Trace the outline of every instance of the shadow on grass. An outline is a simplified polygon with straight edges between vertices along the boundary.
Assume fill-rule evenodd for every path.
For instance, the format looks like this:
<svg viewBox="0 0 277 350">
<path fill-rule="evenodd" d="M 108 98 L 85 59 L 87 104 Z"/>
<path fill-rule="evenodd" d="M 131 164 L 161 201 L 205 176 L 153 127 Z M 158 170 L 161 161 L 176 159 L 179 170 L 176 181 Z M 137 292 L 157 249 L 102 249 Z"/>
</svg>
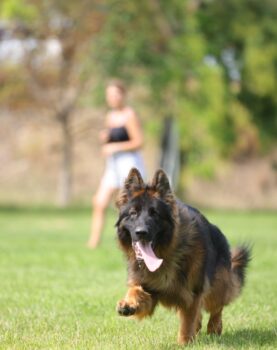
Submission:
<svg viewBox="0 0 277 350">
<path fill-rule="evenodd" d="M 225 348 L 236 349 L 255 348 L 259 349 L 259 348 L 272 345 L 276 345 L 277 349 L 277 329 L 258 329 L 254 328 L 252 329 L 243 329 L 235 331 L 230 332 L 226 331 L 220 337 L 216 336 L 209 336 L 203 333 L 199 335 L 195 343 L 190 344 L 187 348 L 202 348 L 207 349 L 210 345 L 220 349 L 222 345 Z M 170 350 L 182 348 L 176 344 L 168 344 L 166 345 L 162 345 L 158 349 L 165 350 Z"/>
<path fill-rule="evenodd" d="M 221 337 L 212 337 L 213 342 L 227 346 L 235 347 L 237 349 L 241 347 L 250 346 L 250 345 L 260 347 L 260 346 L 276 344 L 276 336 L 277 330 L 271 329 L 263 329 L 253 328 L 251 329 L 243 329 L 230 332 L 227 331 L 223 333 Z"/>
</svg>

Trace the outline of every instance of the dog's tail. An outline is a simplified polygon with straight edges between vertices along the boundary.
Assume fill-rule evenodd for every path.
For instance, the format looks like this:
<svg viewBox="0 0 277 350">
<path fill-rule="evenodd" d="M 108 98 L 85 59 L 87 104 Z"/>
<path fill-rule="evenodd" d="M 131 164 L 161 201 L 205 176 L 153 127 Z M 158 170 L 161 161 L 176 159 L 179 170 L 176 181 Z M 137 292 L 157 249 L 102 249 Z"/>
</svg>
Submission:
<svg viewBox="0 0 277 350">
<path fill-rule="evenodd" d="M 236 248 L 232 249 L 231 254 L 231 268 L 233 275 L 237 281 L 238 283 L 238 287 L 239 291 L 237 292 L 240 292 L 245 282 L 246 272 L 246 270 L 248 266 L 251 259 L 251 255 L 252 248 L 248 245 L 243 245 Z"/>
</svg>

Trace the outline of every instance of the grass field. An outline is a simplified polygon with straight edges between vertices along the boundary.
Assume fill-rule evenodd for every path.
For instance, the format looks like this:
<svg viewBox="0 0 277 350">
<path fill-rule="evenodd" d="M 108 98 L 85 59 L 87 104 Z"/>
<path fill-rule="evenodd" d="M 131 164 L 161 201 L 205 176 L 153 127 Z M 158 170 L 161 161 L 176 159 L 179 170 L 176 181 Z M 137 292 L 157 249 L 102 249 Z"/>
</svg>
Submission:
<svg viewBox="0 0 277 350">
<path fill-rule="evenodd" d="M 114 225 L 115 213 L 110 211 L 101 247 L 95 251 L 89 251 L 85 246 L 89 229 L 90 217 L 88 210 L 71 210 L 63 211 L 47 209 L 33 210 L 28 209 L 12 210 L 1 208 L 0 216 L 0 349 L 176 349 L 180 349 L 176 344 L 178 320 L 174 312 L 160 307 L 152 318 L 139 322 L 118 317 L 115 311 L 116 302 L 125 294 L 126 273 L 124 260 L 116 245 Z M 190 349 L 277 349 L 277 213 L 256 213 L 209 212 L 205 213 L 210 220 L 219 225 L 233 245 L 245 241 L 254 242 L 253 259 L 250 267 L 246 285 L 241 297 L 225 309 L 223 335 L 219 338 L 211 338 L 205 334 L 206 316 L 201 334 Z"/>
</svg>

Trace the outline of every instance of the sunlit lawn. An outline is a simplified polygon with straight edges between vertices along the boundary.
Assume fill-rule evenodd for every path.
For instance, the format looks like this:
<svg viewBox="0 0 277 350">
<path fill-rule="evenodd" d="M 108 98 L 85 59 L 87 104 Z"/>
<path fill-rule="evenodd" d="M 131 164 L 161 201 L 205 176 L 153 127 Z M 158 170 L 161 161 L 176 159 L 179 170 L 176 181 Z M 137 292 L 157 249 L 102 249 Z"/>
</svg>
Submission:
<svg viewBox="0 0 277 350">
<path fill-rule="evenodd" d="M 89 210 L 72 210 L 64 211 L 44 209 L 36 210 L 10 210 L 1 208 L 0 213 L 0 349 L 171 349 L 179 348 L 176 344 L 178 320 L 173 311 L 166 310 L 160 307 L 152 318 L 139 322 L 118 317 L 115 311 L 116 301 L 125 294 L 126 273 L 124 260 L 116 245 L 114 225 L 115 213 L 110 210 L 101 248 L 95 251 L 89 251 L 85 245 L 88 235 L 90 220 Z M 277 349 L 277 213 L 205 212 L 209 219 L 220 226 L 232 244 L 245 241 L 254 242 L 254 257 L 250 267 L 246 285 L 241 297 L 224 311 L 224 330 L 221 338 L 210 338 L 205 333 L 206 316 L 204 320 L 204 328 L 196 343 L 188 348 L 195 349 Z"/>
</svg>

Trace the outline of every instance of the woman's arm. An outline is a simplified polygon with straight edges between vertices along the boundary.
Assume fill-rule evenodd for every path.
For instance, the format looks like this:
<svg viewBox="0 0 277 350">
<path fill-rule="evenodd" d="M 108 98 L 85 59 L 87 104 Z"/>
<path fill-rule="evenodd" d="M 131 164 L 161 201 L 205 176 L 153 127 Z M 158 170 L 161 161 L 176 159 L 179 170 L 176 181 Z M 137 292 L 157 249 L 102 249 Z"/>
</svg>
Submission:
<svg viewBox="0 0 277 350">
<path fill-rule="evenodd" d="M 103 153 L 107 155 L 114 154 L 112 153 L 123 151 L 130 151 L 139 149 L 143 144 L 143 137 L 141 127 L 138 118 L 134 112 L 130 110 L 125 126 L 126 127 L 129 137 L 129 141 L 117 142 L 115 142 L 109 143 L 103 146 Z"/>
</svg>

